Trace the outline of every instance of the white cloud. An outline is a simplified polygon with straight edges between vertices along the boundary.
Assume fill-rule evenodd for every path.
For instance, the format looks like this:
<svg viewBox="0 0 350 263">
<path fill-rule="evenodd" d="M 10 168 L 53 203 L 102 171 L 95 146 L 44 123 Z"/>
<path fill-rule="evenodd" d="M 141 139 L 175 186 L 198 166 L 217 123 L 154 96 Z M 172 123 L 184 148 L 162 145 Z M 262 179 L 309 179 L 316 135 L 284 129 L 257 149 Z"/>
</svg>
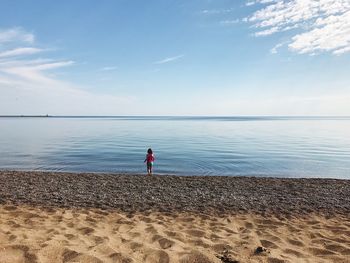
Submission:
<svg viewBox="0 0 350 263">
<path fill-rule="evenodd" d="M 102 68 L 101 67 L 100 71 L 113 71 L 117 69 L 117 67 L 113 66 L 107 66 Z"/>
<path fill-rule="evenodd" d="M 342 48 L 334 51 L 333 54 L 338 55 L 348 52 L 350 52 L 350 46 L 349 46 Z"/>
<path fill-rule="evenodd" d="M 290 49 L 295 50 L 300 53 L 311 53 L 317 51 L 331 51 L 335 54 L 339 54 L 344 53 L 349 50 L 350 46 L 350 11 L 341 15 L 333 16 L 333 15 L 326 18 L 320 18 L 314 23 L 319 26 L 310 31 L 303 33 L 297 35 L 292 38 L 292 42 L 293 43 L 289 44 Z"/>
<path fill-rule="evenodd" d="M 225 26 L 229 25 L 233 25 L 238 23 L 241 21 L 238 19 L 235 19 L 231 20 L 224 20 L 220 21 L 221 26 L 222 25 L 227 25 Z"/>
<path fill-rule="evenodd" d="M 211 15 L 214 14 L 226 14 L 230 13 L 234 11 L 234 8 L 229 8 L 227 9 L 206 9 L 201 11 L 200 13 L 205 14 Z"/>
<path fill-rule="evenodd" d="M 243 20 L 254 24 L 252 25 L 259 30 L 253 35 L 258 36 L 265 36 L 280 32 L 289 31 L 293 29 L 299 29 L 290 39 L 289 49 L 295 52 L 313 54 L 320 52 L 331 52 L 337 55 L 345 53 L 350 51 L 350 0 L 257 0 L 253 2 L 249 0 L 248 5 L 258 4 L 263 6 L 250 16 Z"/>
<path fill-rule="evenodd" d="M 274 34 L 274 33 L 278 32 L 278 28 L 277 27 L 273 27 L 271 28 L 257 32 L 256 31 L 255 36 L 266 36 Z"/>
<path fill-rule="evenodd" d="M 282 46 L 286 44 L 284 43 L 279 43 L 275 45 L 270 51 L 272 54 L 276 54 L 278 49 L 282 47 Z"/>
<path fill-rule="evenodd" d="M 34 47 L 19 47 L 9 50 L 5 50 L 0 53 L 0 114 L 49 114 L 58 115 L 62 114 L 67 115 L 88 115 L 101 114 L 105 115 L 114 114 L 126 114 L 129 109 L 133 109 L 134 98 L 126 96 L 107 95 L 88 91 L 86 87 L 82 87 L 73 83 L 59 79 L 55 77 L 55 70 L 60 68 L 74 65 L 76 63 L 71 60 L 60 60 L 48 58 L 26 58 L 25 55 L 34 55 L 45 50 Z M 13 46 L 17 46 L 23 42 L 30 43 L 34 42 L 35 37 L 19 28 L 0 31 L 0 43 L 7 43 Z"/>
<path fill-rule="evenodd" d="M 35 38 L 33 34 L 25 31 L 21 28 L 19 27 L 15 27 L 13 28 L 0 30 L 0 43 L 4 43 L 17 41 L 21 42 L 30 43 L 30 44 L 34 42 Z"/>
<path fill-rule="evenodd" d="M 68 60 L 70 61 L 59 61 L 50 63 L 46 63 L 38 65 L 32 67 L 33 70 L 37 70 L 41 71 L 44 70 L 48 70 L 63 67 L 72 65 L 76 62 Z"/>
<path fill-rule="evenodd" d="M 58 82 L 58 81 L 49 77 L 45 75 L 42 71 L 58 68 L 71 65 L 75 62 L 71 61 L 63 61 L 47 63 L 38 63 L 36 64 L 32 61 L 28 61 L 28 63 L 22 61 L 22 63 L 18 63 L 14 65 L 10 66 L 3 67 L 2 68 L 0 64 L 0 72 L 6 73 L 7 75 L 11 75 L 12 79 L 30 81 L 34 82 L 38 84 L 52 85 Z"/>
<path fill-rule="evenodd" d="M 168 57 L 158 61 L 154 62 L 154 64 L 162 64 L 167 63 L 178 60 L 179 59 L 185 56 L 183 55 L 177 55 L 179 56 Z"/>
<path fill-rule="evenodd" d="M 21 47 L 23 48 L 18 48 L 2 52 L 0 52 L 0 58 L 9 57 L 24 55 L 30 55 L 38 53 L 43 51 L 45 50 L 37 48 L 29 47 Z"/>
</svg>

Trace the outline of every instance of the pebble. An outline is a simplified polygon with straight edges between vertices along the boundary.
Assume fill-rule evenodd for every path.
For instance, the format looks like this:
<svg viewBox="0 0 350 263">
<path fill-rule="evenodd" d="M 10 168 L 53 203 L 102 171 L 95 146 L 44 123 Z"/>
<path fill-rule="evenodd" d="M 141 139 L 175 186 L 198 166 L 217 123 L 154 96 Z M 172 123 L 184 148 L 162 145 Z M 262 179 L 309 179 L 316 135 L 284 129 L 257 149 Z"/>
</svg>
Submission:
<svg viewBox="0 0 350 263">
<path fill-rule="evenodd" d="M 116 209 L 127 212 L 148 211 L 193 212 L 222 215 L 228 213 L 237 213 L 247 211 L 259 214 L 294 215 L 292 214 L 305 215 L 312 212 L 330 215 L 334 213 L 348 215 L 350 211 L 350 180 L 322 179 L 271 178 L 255 177 L 213 176 L 186 176 L 158 175 L 152 176 L 129 174 L 68 173 L 55 172 L 21 171 L 0 171 L 0 203 L 8 203 L 47 206 L 93 208 Z"/>
</svg>

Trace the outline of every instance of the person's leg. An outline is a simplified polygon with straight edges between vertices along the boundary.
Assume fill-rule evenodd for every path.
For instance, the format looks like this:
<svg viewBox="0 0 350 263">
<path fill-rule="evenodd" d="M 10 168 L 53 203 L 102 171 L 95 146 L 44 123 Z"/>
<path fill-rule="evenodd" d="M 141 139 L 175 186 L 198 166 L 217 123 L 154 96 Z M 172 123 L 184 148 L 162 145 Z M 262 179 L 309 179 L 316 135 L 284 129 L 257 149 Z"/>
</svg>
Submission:
<svg viewBox="0 0 350 263">
<path fill-rule="evenodd" d="M 150 175 L 152 175 L 152 169 L 153 165 L 151 163 L 150 168 Z"/>
<path fill-rule="evenodd" d="M 148 175 L 151 175 L 151 164 L 149 163 L 147 163 L 147 171 Z"/>
</svg>

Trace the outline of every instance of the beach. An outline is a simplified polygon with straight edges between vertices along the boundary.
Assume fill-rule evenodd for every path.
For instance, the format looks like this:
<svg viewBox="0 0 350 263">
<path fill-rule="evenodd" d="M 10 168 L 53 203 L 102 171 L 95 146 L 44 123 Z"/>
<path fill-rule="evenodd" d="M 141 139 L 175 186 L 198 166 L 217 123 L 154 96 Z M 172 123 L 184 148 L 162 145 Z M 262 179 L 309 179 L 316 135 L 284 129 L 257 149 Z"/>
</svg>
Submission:
<svg viewBox="0 0 350 263">
<path fill-rule="evenodd" d="M 258 177 L 145 175 L 127 174 L 28 172 L 0 171 L 0 262 L 189 262 L 350 262 L 350 181 L 337 179 L 293 179 Z"/>
</svg>

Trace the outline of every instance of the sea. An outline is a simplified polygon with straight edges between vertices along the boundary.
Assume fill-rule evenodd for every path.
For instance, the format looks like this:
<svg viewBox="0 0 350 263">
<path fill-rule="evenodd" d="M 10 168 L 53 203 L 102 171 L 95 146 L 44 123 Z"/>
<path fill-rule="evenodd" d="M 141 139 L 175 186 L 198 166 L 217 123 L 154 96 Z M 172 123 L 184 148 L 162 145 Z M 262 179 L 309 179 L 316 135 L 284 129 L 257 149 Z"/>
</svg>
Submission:
<svg viewBox="0 0 350 263">
<path fill-rule="evenodd" d="M 350 179 L 350 117 L 207 117 L 190 117 L 163 116 L 159 117 L 131 116 L 101 116 L 97 117 L 65 116 L 49 117 L 0 117 L 0 170 L 27 170 L 77 172 L 136 173 L 141 174 L 146 172 L 144 161 L 147 149 L 151 147 L 155 155 L 154 173 L 166 175 L 191 175 L 206 176 L 210 175 L 227 176 L 256 176 L 306 178 L 333 178 Z"/>
</svg>

